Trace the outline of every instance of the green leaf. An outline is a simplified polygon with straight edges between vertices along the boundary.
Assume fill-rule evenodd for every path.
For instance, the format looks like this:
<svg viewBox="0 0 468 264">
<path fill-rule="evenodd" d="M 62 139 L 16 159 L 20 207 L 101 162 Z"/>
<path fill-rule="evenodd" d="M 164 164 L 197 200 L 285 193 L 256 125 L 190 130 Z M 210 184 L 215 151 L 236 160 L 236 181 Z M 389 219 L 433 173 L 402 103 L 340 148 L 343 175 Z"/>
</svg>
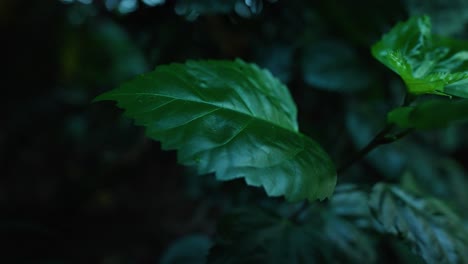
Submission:
<svg viewBox="0 0 468 264">
<path fill-rule="evenodd" d="M 428 263 L 468 263 L 468 233 L 459 218 L 447 207 L 439 200 L 416 197 L 397 186 L 380 183 L 375 186 L 371 194 L 369 204 L 372 212 L 375 217 L 380 223 L 384 232 L 389 233 L 404 239 L 409 243 L 415 253 L 419 255 Z"/>
<path fill-rule="evenodd" d="M 433 99 L 421 103 L 415 106 L 401 107 L 395 109 L 388 113 L 387 119 L 389 123 L 393 123 L 402 128 L 430 129 L 444 128 L 455 122 L 468 120 L 468 99 L 457 100 L 445 99 Z"/>
<path fill-rule="evenodd" d="M 276 264 L 289 263 L 293 264 L 312 263 L 374 263 L 376 259 L 374 247 L 365 233 L 349 222 L 330 213 L 323 213 L 320 209 L 315 208 L 315 217 L 309 222 L 299 225 L 277 215 L 259 209 L 251 210 L 245 209 L 235 211 L 223 217 L 218 226 L 218 238 L 208 257 L 208 263 L 216 264 L 221 263 L 239 264 L 250 263 L 263 263 Z"/>
<path fill-rule="evenodd" d="M 159 67 L 153 72 L 140 76 L 116 89 L 97 97 L 96 100 L 116 100 L 127 116 L 135 119 L 137 124 L 146 126 L 147 135 L 156 140 L 160 140 L 164 149 L 178 149 L 178 161 L 184 165 L 195 166 L 200 174 L 215 172 L 218 179 L 227 180 L 244 177 L 248 185 L 263 186 L 269 196 L 285 196 L 289 201 L 324 199 L 332 194 L 336 181 L 336 172 L 329 157 L 316 142 L 298 132 L 296 117 L 296 107 L 286 87 L 266 70 L 260 69 L 254 65 L 237 60 L 233 62 L 225 61 L 189 61 L 184 64 L 174 64 Z"/>
<path fill-rule="evenodd" d="M 429 195 L 442 200 L 463 217 L 468 217 L 468 194 L 466 191 L 468 188 L 468 176 L 463 166 L 454 160 L 447 157 L 441 157 L 440 152 L 436 153 L 427 149 L 421 149 L 420 153 L 412 153 L 409 171 L 402 175 L 401 182 L 402 187 L 415 193 L 423 195 Z M 336 197 L 334 193 L 333 198 Z"/>
<path fill-rule="evenodd" d="M 440 37 L 431 33 L 431 24 L 429 16 L 417 16 L 411 18 L 407 21 L 398 23 L 389 33 L 385 34 L 381 40 L 372 47 L 372 53 L 375 58 L 399 75 L 404 81 L 409 92 L 413 94 L 424 94 L 428 93 L 437 94 L 447 94 L 461 97 L 468 98 L 468 43 L 466 42 Z"/>
<path fill-rule="evenodd" d="M 425 14 L 430 16 L 433 23 L 433 31 L 437 34 L 445 34 L 450 35 L 463 34 L 465 29 L 465 25 L 468 21 L 468 1 L 448 0 L 433 0 L 429 1 L 411 0 L 406 0 L 405 5 L 409 14 L 414 15 L 418 15 Z"/>
<path fill-rule="evenodd" d="M 373 227 L 372 217 L 371 216 L 368 205 L 369 195 L 368 191 L 364 191 L 353 184 L 342 184 L 337 186 L 333 196 L 330 200 L 330 210 L 336 215 L 342 218 L 346 218 L 352 222 L 357 226 L 361 228 L 369 228 Z"/>
<path fill-rule="evenodd" d="M 322 257 L 314 248 L 319 248 L 319 243 L 317 238 L 321 234 L 310 225 L 304 226 L 298 226 L 285 219 L 267 212 L 260 210 L 249 210 L 245 209 L 235 211 L 223 217 L 218 226 L 218 230 L 219 238 L 210 252 L 208 259 L 208 263 L 215 264 L 228 263 L 232 264 L 269 263 L 273 264 L 288 263 L 294 264 L 305 263 L 316 263 L 316 259 Z"/>
<path fill-rule="evenodd" d="M 212 242 L 210 238 L 205 235 L 188 235 L 177 240 L 172 243 L 169 247 L 164 253 L 160 260 L 160 264 L 202 264 L 206 263 L 206 259 L 210 248 L 212 246 Z"/>
<path fill-rule="evenodd" d="M 366 233 L 355 224 L 333 214 L 328 214 L 325 220 L 322 237 L 324 243 L 331 243 L 327 246 L 333 247 L 334 257 L 335 260 L 342 260 L 335 263 L 376 263 L 377 258 L 376 253 L 377 252 L 373 242 Z"/>
<path fill-rule="evenodd" d="M 302 59 L 302 72 L 304 80 L 306 83 L 320 89 L 339 92 L 355 92 L 364 89 L 369 86 L 372 81 L 372 74 L 366 69 L 364 64 L 360 60 L 355 50 L 351 47 L 338 41 L 328 40 L 324 40 L 317 43 L 312 43 L 307 46 L 304 51 L 304 55 Z"/>
</svg>

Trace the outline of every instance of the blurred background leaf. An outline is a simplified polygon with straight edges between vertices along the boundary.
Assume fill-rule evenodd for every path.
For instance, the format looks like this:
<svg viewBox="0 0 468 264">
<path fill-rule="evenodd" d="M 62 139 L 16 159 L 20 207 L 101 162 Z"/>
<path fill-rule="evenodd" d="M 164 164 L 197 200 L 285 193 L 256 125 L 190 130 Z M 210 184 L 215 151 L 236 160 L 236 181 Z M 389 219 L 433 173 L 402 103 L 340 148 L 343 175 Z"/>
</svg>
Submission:
<svg viewBox="0 0 468 264">
<path fill-rule="evenodd" d="M 188 235 L 183 237 L 172 243 L 162 257 L 160 261 L 161 264 L 186 264 L 190 263 L 197 264 L 201 264 L 206 263 L 206 259 L 208 255 L 210 247 L 212 246 L 212 242 L 210 238 L 204 235 Z"/>
<path fill-rule="evenodd" d="M 307 84 L 326 90 L 342 92 L 353 92 L 368 88 L 372 81 L 372 74 L 360 60 L 355 50 L 340 41 L 332 40 L 323 40 L 317 43 L 312 43 L 307 46 L 304 51 L 304 55 L 302 64 L 304 80 Z"/>
<path fill-rule="evenodd" d="M 468 233 L 461 220 L 447 207 L 443 203 L 436 199 L 416 197 L 397 186 L 382 184 L 377 184 L 373 189 L 369 202 L 371 210 L 373 214 L 382 226 L 383 231 L 403 238 L 409 242 L 411 247 L 415 253 L 419 255 L 428 263 L 465 263 L 468 259 Z"/>
</svg>

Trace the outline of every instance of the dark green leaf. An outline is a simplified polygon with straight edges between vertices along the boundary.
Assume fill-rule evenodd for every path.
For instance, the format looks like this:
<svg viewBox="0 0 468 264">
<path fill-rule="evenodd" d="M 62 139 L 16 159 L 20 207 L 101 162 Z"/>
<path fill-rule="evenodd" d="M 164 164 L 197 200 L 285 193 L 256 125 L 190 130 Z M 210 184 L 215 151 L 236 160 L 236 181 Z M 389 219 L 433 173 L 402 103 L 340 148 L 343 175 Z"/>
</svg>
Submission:
<svg viewBox="0 0 468 264">
<path fill-rule="evenodd" d="M 311 44 L 305 49 L 302 64 L 303 77 L 306 83 L 313 86 L 321 89 L 342 92 L 352 92 L 366 88 L 372 82 L 370 72 L 366 70 L 363 64 L 359 59 L 354 49 L 343 43 L 336 41 L 322 41 L 322 42 Z"/>
<path fill-rule="evenodd" d="M 174 64 L 158 67 L 155 71 L 141 76 L 123 85 L 119 88 L 99 96 L 95 100 L 115 100 L 129 117 L 136 119 L 137 124 L 147 126 L 147 136 L 161 141 L 164 149 L 178 149 L 178 162 L 191 166 L 196 166 L 200 174 L 215 172 L 218 179 L 227 180 L 244 177 L 248 185 L 263 186 L 268 194 L 272 196 L 284 195 L 289 201 L 324 199 L 332 194 L 336 181 L 336 175 L 334 167 L 328 156 L 316 142 L 298 132 L 296 117 L 296 107 L 286 87 L 267 71 L 260 68 L 237 59 L 235 62 L 223 61 L 190 61 L 185 64 Z"/>
<path fill-rule="evenodd" d="M 341 184 L 343 185 L 338 185 L 330 201 L 330 210 L 337 216 L 351 220 L 356 226 L 363 228 L 369 228 L 373 226 L 372 220 L 369 209 L 368 203 L 368 199 L 369 194 L 363 190 L 359 189 L 356 185 L 350 184 Z"/>
<path fill-rule="evenodd" d="M 466 191 L 468 188 L 468 179 L 467 174 L 462 166 L 453 160 L 446 157 L 441 157 L 439 153 L 435 153 L 429 149 L 422 149 L 417 153 L 410 153 L 407 157 L 412 159 L 408 173 L 404 174 L 401 180 L 401 184 L 406 190 L 410 190 L 415 193 L 423 195 L 433 196 L 444 201 L 453 208 L 462 216 L 468 216 L 468 194 Z"/>
<path fill-rule="evenodd" d="M 322 236 L 323 240 L 331 244 L 327 246 L 333 247 L 334 257 L 335 260 L 341 260 L 336 263 L 375 263 L 377 259 L 375 247 L 373 242 L 365 232 L 357 227 L 356 224 L 349 222 L 344 219 L 330 213 L 325 219 L 325 224 Z"/>
<path fill-rule="evenodd" d="M 371 242 L 365 233 L 349 222 L 331 213 L 326 213 L 315 207 L 314 218 L 305 224 L 299 225 L 279 216 L 260 210 L 239 210 L 224 217 L 218 228 L 219 237 L 209 256 L 209 263 L 266 263 L 275 264 L 290 263 L 294 264 L 311 263 L 372 263 L 376 260 L 375 251 Z"/>
<path fill-rule="evenodd" d="M 206 259 L 210 248 L 212 244 L 211 240 L 209 237 L 202 235 L 191 235 L 179 239 L 173 242 L 161 258 L 160 264 L 202 264 L 206 263 Z"/>
<path fill-rule="evenodd" d="M 438 200 L 417 197 L 396 186 L 380 183 L 375 186 L 371 194 L 369 204 L 374 216 L 380 223 L 383 231 L 402 238 L 408 241 L 415 253 L 419 255 L 428 263 L 468 263 L 468 233 L 459 218 L 448 209 L 443 203 Z"/>
<path fill-rule="evenodd" d="M 218 264 L 245 264 L 268 263 L 273 264 L 292 263 L 290 264 L 309 263 L 322 263 L 316 261 L 324 258 L 317 250 L 320 246 L 319 240 L 320 234 L 312 225 L 298 226 L 287 220 L 260 210 L 239 210 L 224 217 L 218 227 L 219 238 L 217 242 L 210 252 L 208 263 Z"/>
<path fill-rule="evenodd" d="M 437 100 L 431 100 L 423 102 L 415 106 L 403 107 L 396 108 L 389 113 L 387 118 L 389 123 L 393 123 L 402 128 L 431 129 L 442 128 L 449 126 L 452 123 L 459 121 L 468 120 L 468 100 L 466 99 L 461 100 L 439 99 Z"/>
<path fill-rule="evenodd" d="M 446 38 L 442 38 L 431 33 L 431 24 L 428 16 L 411 17 L 412 18 L 405 22 L 398 23 L 389 33 L 385 34 L 381 40 L 372 47 L 372 52 L 373 56 L 385 65 L 401 76 L 405 83 L 409 92 L 415 94 L 423 94 L 427 93 L 440 94 L 448 94 L 468 98 L 468 43 Z"/>
<path fill-rule="evenodd" d="M 429 1 L 411 0 L 406 0 L 405 3 L 410 15 L 421 15 L 425 14 L 430 16 L 433 23 L 433 31 L 437 34 L 453 35 L 458 33 L 462 33 L 465 29 L 465 25 L 468 21 L 468 1 L 450 0 L 433 0 Z"/>
</svg>

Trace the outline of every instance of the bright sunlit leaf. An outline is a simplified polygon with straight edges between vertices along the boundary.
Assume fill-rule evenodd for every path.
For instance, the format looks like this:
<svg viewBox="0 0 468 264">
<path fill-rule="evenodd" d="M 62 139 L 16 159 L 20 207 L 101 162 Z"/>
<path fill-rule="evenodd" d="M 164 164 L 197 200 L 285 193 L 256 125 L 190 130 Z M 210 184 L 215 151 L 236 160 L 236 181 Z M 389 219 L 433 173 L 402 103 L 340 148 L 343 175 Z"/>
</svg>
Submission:
<svg viewBox="0 0 468 264">
<path fill-rule="evenodd" d="M 468 42 L 465 42 L 438 36 L 431 33 L 431 24 L 429 16 L 417 16 L 411 18 L 407 21 L 398 23 L 391 31 L 383 36 L 381 40 L 372 47 L 372 53 L 375 58 L 399 75 L 405 83 L 409 92 L 413 94 L 445 94 L 468 98 Z"/>
</svg>

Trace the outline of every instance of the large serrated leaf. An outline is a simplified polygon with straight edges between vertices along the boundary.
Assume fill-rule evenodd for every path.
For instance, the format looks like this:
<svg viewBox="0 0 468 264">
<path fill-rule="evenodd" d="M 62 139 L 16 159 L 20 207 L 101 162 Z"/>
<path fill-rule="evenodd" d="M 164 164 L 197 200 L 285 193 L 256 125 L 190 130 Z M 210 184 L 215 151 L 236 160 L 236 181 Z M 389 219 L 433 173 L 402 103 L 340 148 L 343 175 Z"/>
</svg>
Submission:
<svg viewBox="0 0 468 264">
<path fill-rule="evenodd" d="M 267 71 L 237 59 L 235 62 L 225 61 L 190 61 L 184 64 L 174 64 L 159 67 L 153 72 L 140 76 L 116 89 L 97 97 L 96 100 L 115 100 L 128 116 L 135 119 L 137 124 L 145 126 L 149 137 L 161 141 L 164 149 L 177 149 L 179 162 L 185 165 L 195 166 L 201 174 L 215 172 L 218 179 L 227 180 L 243 177 L 249 185 L 263 186 L 268 194 L 272 196 L 284 195 L 289 201 L 324 199 L 332 194 L 336 181 L 336 175 L 334 167 L 328 156 L 316 142 L 298 132 L 296 117 L 296 107 L 286 87 Z"/>
<path fill-rule="evenodd" d="M 417 16 L 409 19 L 408 21 L 399 23 L 377 43 L 372 48 L 372 53 L 375 58 L 395 72 L 403 79 L 409 92 L 415 94 L 423 94 L 427 93 L 440 94 L 448 94 L 468 98 L 468 43 L 466 42 L 440 37 L 431 33 L 431 23 L 428 16 Z"/>
<path fill-rule="evenodd" d="M 442 202 L 434 199 L 420 198 L 413 195 L 396 186 L 381 183 L 376 185 L 371 194 L 369 203 L 371 210 L 376 218 L 381 224 L 383 231 L 404 238 L 411 246 L 414 252 L 421 256 L 428 263 L 468 263 L 468 234 L 462 223 L 455 214 L 450 211 Z"/>
<path fill-rule="evenodd" d="M 426 101 L 414 106 L 400 107 L 395 109 L 388 113 L 387 119 L 389 123 L 393 123 L 402 128 L 431 129 L 444 128 L 455 122 L 468 120 L 468 99 L 456 100 L 444 99 L 446 100 L 438 99 Z"/>
</svg>

